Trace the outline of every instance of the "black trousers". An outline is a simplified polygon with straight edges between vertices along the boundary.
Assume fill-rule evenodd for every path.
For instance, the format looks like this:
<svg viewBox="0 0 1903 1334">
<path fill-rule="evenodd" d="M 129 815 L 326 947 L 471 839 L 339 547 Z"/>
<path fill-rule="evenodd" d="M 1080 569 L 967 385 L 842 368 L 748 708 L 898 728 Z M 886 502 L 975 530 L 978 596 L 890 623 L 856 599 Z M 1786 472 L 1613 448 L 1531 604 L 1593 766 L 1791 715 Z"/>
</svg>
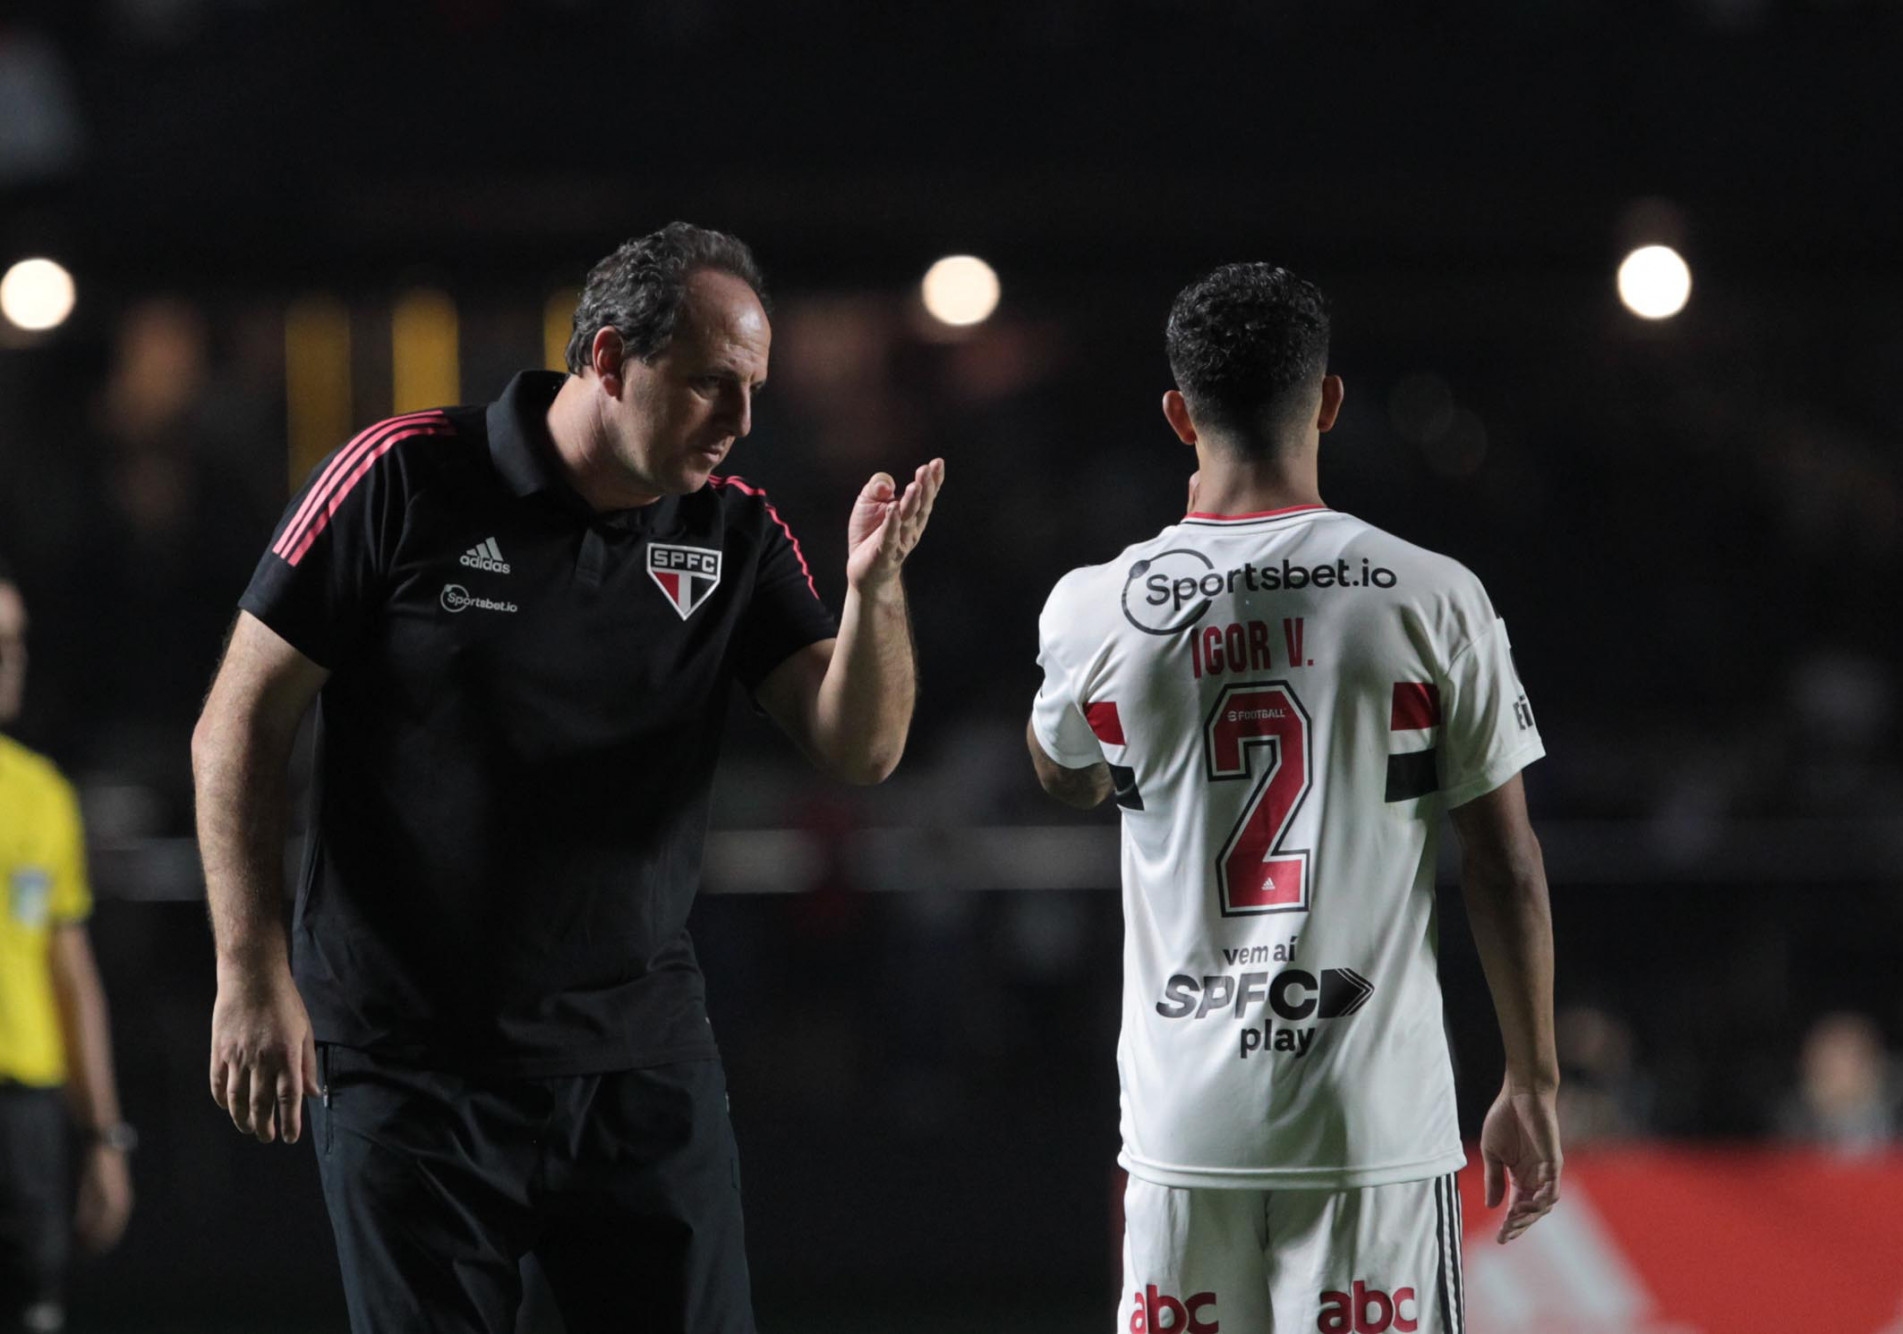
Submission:
<svg viewBox="0 0 1903 1334">
<path fill-rule="evenodd" d="M 61 1091 L 0 1083 L 0 1331 L 59 1329 L 63 1321 L 63 1282 L 69 1251 L 69 1185 L 67 1175 L 66 1113 Z"/>
<path fill-rule="evenodd" d="M 532 1252 L 544 1270 L 570 1334 L 755 1334 L 744 1245 L 738 1171 L 721 1064 L 713 1059 L 600 1074 L 537 1078 L 483 1079 L 396 1064 L 354 1049 L 326 1044 L 319 1049 L 320 1079 L 329 1096 L 308 1103 L 326 1202 L 336 1238 L 353 1334 L 511 1334 L 522 1298 L 519 1259 Z"/>
</svg>

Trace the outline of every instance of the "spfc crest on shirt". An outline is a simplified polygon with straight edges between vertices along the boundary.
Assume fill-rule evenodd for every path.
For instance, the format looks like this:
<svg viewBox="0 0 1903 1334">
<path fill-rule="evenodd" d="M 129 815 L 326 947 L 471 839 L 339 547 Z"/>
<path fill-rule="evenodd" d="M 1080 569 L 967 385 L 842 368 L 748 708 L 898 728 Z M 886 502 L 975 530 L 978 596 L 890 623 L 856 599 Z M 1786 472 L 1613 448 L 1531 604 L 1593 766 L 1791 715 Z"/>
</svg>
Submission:
<svg viewBox="0 0 1903 1334">
<path fill-rule="evenodd" d="M 722 555 L 721 550 L 690 546 L 653 543 L 647 549 L 647 571 L 684 621 L 711 595 L 720 582 Z"/>
</svg>

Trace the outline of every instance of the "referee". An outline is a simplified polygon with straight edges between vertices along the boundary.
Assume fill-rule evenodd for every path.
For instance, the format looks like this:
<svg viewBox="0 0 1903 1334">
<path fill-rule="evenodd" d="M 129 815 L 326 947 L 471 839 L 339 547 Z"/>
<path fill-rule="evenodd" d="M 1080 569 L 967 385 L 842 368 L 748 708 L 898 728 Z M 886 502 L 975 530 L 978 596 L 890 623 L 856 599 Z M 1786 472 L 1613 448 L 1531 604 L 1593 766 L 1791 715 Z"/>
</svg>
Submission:
<svg viewBox="0 0 1903 1334">
<path fill-rule="evenodd" d="M 760 274 L 747 247 L 731 236 L 678 223 L 624 244 L 591 271 L 574 317 L 566 374 L 522 372 L 494 404 L 412 413 L 372 426 L 320 465 L 288 510 L 250 585 L 194 738 L 199 830 L 217 952 L 210 1091 L 244 1134 L 296 1142 L 309 1115 L 354 1331 L 510 1332 L 521 1298 L 519 1258 L 538 1256 L 572 1334 L 614 1330 L 749 1334 L 754 1328 L 724 1079 L 685 922 L 697 884 L 730 682 L 738 682 L 820 770 L 849 783 L 880 782 L 900 760 L 914 701 L 914 657 L 899 569 L 923 531 L 945 471 L 935 459 L 902 488 L 879 473 L 859 493 L 848 522 L 847 596 L 838 621 L 820 601 L 793 532 L 759 488 L 715 470 L 750 428 L 752 397 L 766 380 L 771 333 Z M 287 936 L 281 882 L 288 760 L 296 731 L 315 699 L 319 755 L 312 831 Z"/>
<path fill-rule="evenodd" d="M 135 1136 L 119 1118 L 106 1001 L 84 925 L 91 906 L 78 807 L 72 788 L 49 761 L 0 734 L 0 1332 L 59 1330 L 65 1325 L 63 1292 L 69 1233 L 94 1252 L 109 1249 L 123 1233 L 134 1201 L 126 1157 Z M 24 601 L 5 563 L 0 561 L 0 727 L 18 719 L 25 685 L 27 616 Z M 83 1146 L 76 1208 L 67 1174 L 68 1108 L 78 1120 Z"/>
</svg>

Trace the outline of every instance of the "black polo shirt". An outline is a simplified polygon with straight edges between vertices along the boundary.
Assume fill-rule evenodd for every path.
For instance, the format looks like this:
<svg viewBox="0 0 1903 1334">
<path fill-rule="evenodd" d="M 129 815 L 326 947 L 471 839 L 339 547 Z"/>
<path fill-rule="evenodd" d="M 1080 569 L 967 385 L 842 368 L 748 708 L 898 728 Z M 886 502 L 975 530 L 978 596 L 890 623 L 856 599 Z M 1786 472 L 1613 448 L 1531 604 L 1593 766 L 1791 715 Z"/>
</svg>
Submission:
<svg viewBox="0 0 1903 1334">
<path fill-rule="evenodd" d="M 332 673 L 318 700 L 318 765 L 311 840 L 293 917 L 293 969 L 319 1039 L 487 1074 L 541 1075 L 618 1069 L 714 1054 L 701 980 L 685 922 L 697 886 L 730 680 L 753 689 L 795 650 L 837 633 L 790 531 L 761 491 L 734 477 L 634 510 L 596 514 L 560 479 L 544 416 L 564 377 L 526 371 L 490 406 L 416 413 L 377 424 L 323 462 L 288 510 L 240 605 Z"/>
</svg>

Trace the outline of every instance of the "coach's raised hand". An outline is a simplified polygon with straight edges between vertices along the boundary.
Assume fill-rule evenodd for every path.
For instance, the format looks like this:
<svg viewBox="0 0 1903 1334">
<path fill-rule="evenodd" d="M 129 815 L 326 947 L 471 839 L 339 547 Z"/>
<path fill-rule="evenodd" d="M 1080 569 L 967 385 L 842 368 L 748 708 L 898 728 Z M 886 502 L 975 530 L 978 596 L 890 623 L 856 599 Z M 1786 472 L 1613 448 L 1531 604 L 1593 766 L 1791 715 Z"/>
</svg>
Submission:
<svg viewBox="0 0 1903 1334">
<path fill-rule="evenodd" d="M 924 530 L 945 475 L 942 458 L 917 468 L 902 494 L 891 476 L 878 472 L 861 488 L 848 523 L 847 593 L 836 636 L 797 652 L 766 678 L 756 695 L 760 703 L 822 771 L 856 785 L 881 782 L 898 764 L 906 742 L 916 694 L 916 676 L 908 611 L 900 571 Z"/>
<path fill-rule="evenodd" d="M 900 494 L 892 477 L 883 472 L 875 474 L 860 492 L 849 520 L 847 577 L 850 588 L 870 593 L 896 581 L 901 566 L 923 533 L 945 476 L 944 460 L 936 459 L 917 468 L 913 479 Z"/>
</svg>

